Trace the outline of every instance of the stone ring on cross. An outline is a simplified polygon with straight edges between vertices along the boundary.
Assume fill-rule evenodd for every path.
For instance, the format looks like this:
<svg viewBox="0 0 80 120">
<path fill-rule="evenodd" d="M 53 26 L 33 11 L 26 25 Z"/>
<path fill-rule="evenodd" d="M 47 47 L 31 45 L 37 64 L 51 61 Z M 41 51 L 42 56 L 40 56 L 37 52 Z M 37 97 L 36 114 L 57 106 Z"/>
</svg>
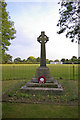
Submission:
<svg viewBox="0 0 80 120">
<path fill-rule="evenodd" d="M 41 34 L 37 39 L 38 42 L 41 43 L 43 43 L 41 42 L 47 43 L 48 40 L 49 42 L 49 38 L 46 36 L 44 31 L 42 31 Z"/>
</svg>

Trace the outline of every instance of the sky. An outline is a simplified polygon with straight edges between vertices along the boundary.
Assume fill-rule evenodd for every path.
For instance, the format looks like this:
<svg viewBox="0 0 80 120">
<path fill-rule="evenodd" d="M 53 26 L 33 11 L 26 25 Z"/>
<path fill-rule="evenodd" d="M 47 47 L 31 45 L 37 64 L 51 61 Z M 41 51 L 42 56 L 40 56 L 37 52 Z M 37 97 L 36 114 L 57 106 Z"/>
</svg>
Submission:
<svg viewBox="0 0 80 120">
<path fill-rule="evenodd" d="M 57 24 L 60 16 L 59 14 L 59 10 L 60 6 L 58 3 L 59 0 L 54 0 L 54 2 L 53 2 L 50 0 L 32 0 L 34 1 L 26 0 L 22 1 L 18 0 L 13 0 L 15 1 L 9 2 L 12 0 L 6 0 L 7 4 L 7 11 L 8 11 L 12 21 L 14 21 L 14 25 L 16 30 L 16 37 L 15 39 L 11 41 L 11 45 L 8 47 L 9 49 L 8 53 L 13 56 L 13 59 L 17 57 L 19 57 L 22 59 L 26 59 L 30 56 L 34 56 L 35 58 L 40 57 L 40 47 L 41 47 L 39 42 L 37 40 L 37 36 L 38 38 L 41 33 L 41 31 L 45 31 L 45 35 L 46 34 L 48 38 L 49 36 L 49 40 L 46 44 L 46 58 L 52 60 L 58 59 L 60 60 L 63 58 L 68 59 L 66 58 L 71 59 L 73 55 L 74 56 L 78 56 L 78 46 L 76 43 L 72 43 L 71 40 L 65 37 L 65 33 L 58 35 L 57 32 L 60 29 L 56 26 Z"/>
</svg>

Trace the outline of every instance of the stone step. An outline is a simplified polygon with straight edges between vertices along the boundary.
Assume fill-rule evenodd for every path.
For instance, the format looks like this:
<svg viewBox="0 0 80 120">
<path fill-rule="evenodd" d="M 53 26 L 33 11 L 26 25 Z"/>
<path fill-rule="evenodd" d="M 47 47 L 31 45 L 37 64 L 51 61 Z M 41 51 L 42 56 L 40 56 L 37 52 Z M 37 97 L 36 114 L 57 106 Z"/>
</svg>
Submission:
<svg viewBox="0 0 80 120">
<path fill-rule="evenodd" d="M 21 88 L 21 90 L 34 90 L 47 91 L 63 91 L 63 89 L 61 88 L 45 88 L 39 87 L 41 88 L 37 87 L 33 88 L 34 87 L 24 87 L 26 88 Z"/>
<path fill-rule="evenodd" d="M 60 83 L 59 82 L 51 83 L 42 83 L 44 84 L 40 83 L 42 84 L 38 83 L 34 83 L 28 82 L 27 84 L 22 87 L 21 86 L 21 90 L 26 91 L 24 90 L 28 91 L 26 90 L 31 90 L 35 91 L 33 90 L 40 91 L 40 90 L 43 91 L 63 91 L 63 89 Z"/>
<path fill-rule="evenodd" d="M 54 88 L 58 88 L 58 83 L 32 83 L 28 82 L 26 85 L 26 87 L 45 87 L 52 88 L 50 87 Z"/>
</svg>

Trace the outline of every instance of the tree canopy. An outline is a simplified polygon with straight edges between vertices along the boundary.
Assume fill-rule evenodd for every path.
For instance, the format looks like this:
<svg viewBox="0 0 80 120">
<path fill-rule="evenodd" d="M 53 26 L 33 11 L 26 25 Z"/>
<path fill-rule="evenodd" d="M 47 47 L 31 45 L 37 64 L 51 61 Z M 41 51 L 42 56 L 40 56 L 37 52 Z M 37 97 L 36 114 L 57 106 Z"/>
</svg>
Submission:
<svg viewBox="0 0 80 120">
<path fill-rule="evenodd" d="M 12 56 L 8 54 L 4 54 L 6 55 L 3 55 L 3 63 L 11 63 L 12 61 Z"/>
<path fill-rule="evenodd" d="M 31 62 L 35 62 L 36 60 L 36 58 L 32 56 L 31 56 L 27 58 L 27 61 Z"/>
<path fill-rule="evenodd" d="M 76 1 L 72 2 L 71 0 L 65 0 L 67 1 L 61 0 L 62 1 L 58 3 L 62 6 L 61 7 L 59 10 L 60 18 L 57 25 L 59 27 L 59 31 L 56 33 L 60 34 L 64 32 L 65 32 L 66 36 L 66 38 L 70 38 L 73 43 L 74 41 L 79 43 L 80 45 L 80 19 L 79 21 L 80 17 L 80 2 Z"/>
<path fill-rule="evenodd" d="M 21 59 L 22 58 L 18 57 L 14 59 L 14 62 L 21 62 Z"/>
<path fill-rule="evenodd" d="M 2 63 L 4 61 L 7 54 L 6 55 L 6 51 L 8 51 L 8 46 L 10 46 L 11 42 L 10 44 L 10 40 L 12 40 L 16 37 L 15 36 L 16 31 L 14 26 L 14 22 L 10 20 L 10 18 L 9 14 L 6 10 L 7 3 L 5 2 L 0 2 L 0 10 L 2 10 L 2 14 L 0 20 L 1 31 L 0 32 L 0 36 L 2 36 L 1 46 L 2 52 Z M 9 56 L 8 54 L 7 58 Z"/>
<path fill-rule="evenodd" d="M 28 58 L 25 59 L 21 59 L 21 57 L 17 57 L 14 59 L 14 61 L 12 61 L 12 56 L 10 56 L 9 54 L 8 55 L 5 55 L 4 61 L 5 61 L 5 63 L 9 63 L 9 64 L 40 64 L 40 57 L 35 58 L 35 57 L 31 56 L 28 57 Z M 46 59 L 46 64 L 50 64 L 51 62 L 60 62 L 60 61 L 63 62 L 63 64 L 72 64 L 73 62 L 74 64 L 80 64 L 80 57 L 77 58 L 76 56 L 72 56 L 72 58 L 71 59 L 65 59 L 65 58 L 63 58 L 61 60 L 55 59 L 55 60 L 49 60 L 49 59 Z M 4 63 L 4 62 L 3 63 Z"/>
</svg>

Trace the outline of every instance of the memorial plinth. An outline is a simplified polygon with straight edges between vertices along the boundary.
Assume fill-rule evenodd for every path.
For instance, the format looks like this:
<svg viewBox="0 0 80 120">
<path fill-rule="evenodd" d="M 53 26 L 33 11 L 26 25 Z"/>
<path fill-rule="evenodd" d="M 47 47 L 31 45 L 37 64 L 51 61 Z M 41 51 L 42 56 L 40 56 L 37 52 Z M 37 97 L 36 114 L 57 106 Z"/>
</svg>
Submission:
<svg viewBox="0 0 80 120">
<path fill-rule="evenodd" d="M 53 92 L 57 91 L 62 92 L 63 90 L 63 89 L 60 83 L 56 82 L 58 81 L 56 80 L 52 77 L 50 76 L 50 72 L 48 67 L 46 65 L 46 44 L 48 40 L 49 42 L 49 38 L 46 36 L 44 31 L 42 31 L 41 34 L 37 39 L 37 41 L 41 44 L 41 48 L 40 63 L 40 67 L 37 68 L 35 75 L 30 82 L 29 82 L 24 86 L 20 89 L 22 90 L 26 90 L 24 91 L 29 90 L 27 91 L 31 90 L 35 91 L 34 90 L 38 91 L 36 90 L 41 91 L 43 91 L 41 90 L 46 91 L 55 91 Z"/>
<path fill-rule="evenodd" d="M 37 68 L 35 77 L 33 77 L 31 81 L 34 82 L 38 82 L 38 78 L 41 76 L 44 76 L 46 78 L 46 82 L 53 82 L 54 81 L 53 77 L 50 76 L 50 72 L 48 67 L 41 67 Z"/>
</svg>

